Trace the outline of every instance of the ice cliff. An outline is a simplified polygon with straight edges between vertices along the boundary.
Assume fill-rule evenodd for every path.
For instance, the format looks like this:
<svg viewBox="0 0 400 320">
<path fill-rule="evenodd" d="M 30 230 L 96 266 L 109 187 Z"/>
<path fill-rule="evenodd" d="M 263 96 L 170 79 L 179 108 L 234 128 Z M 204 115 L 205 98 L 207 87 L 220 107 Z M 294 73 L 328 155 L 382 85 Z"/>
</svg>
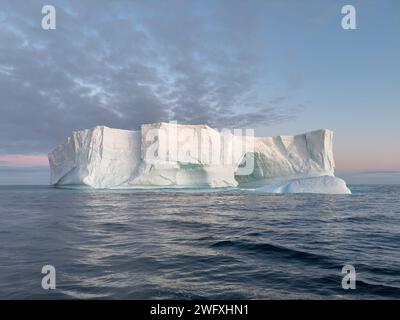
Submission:
<svg viewBox="0 0 400 320">
<path fill-rule="evenodd" d="M 114 129 L 102 126 L 75 132 L 61 145 L 49 153 L 50 173 L 50 183 L 55 186 L 74 185 L 81 185 L 97 188 L 144 188 L 173 187 L 192 188 L 215 187 L 239 187 L 256 189 L 257 191 L 281 193 L 285 192 L 340 193 L 351 193 L 344 181 L 334 176 L 334 163 L 332 149 L 332 130 L 318 130 L 295 136 L 255 137 L 251 134 L 242 135 L 235 132 L 215 130 L 205 125 L 179 125 L 172 123 L 143 124 L 140 131 L 133 131 Z"/>
</svg>

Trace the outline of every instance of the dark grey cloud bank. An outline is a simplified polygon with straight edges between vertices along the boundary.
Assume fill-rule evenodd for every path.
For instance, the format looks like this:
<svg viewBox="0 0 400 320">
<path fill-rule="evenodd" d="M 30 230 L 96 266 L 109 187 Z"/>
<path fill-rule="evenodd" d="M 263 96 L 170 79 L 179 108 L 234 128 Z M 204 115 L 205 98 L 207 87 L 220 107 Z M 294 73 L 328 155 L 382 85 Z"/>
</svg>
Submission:
<svg viewBox="0 0 400 320">
<path fill-rule="evenodd" d="M 263 74 L 268 70 L 268 63 L 260 52 L 259 34 L 265 21 L 258 13 L 263 2 L 247 7 L 242 1 L 212 2 L 203 6 L 201 1 L 72 1 L 51 1 L 57 10 L 57 29 L 46 31 L 41 28 L 41 8 L 48 2 L 38 1 L 1 1 L 0 21 L 0 153 L 44 153 L 61 142 L 73 130 L 91 127 L 100 124 L 118 128 L 135 129 L 140 123 L 174 120 L 184 123 L 205 123 L 217 127 L 238 127 L 273 124 L 291 118 L 294 112 L 289 106 L 286 97 L 279 96 L 266 98 L 260 95 L 263 85 Z"/>
</svg>

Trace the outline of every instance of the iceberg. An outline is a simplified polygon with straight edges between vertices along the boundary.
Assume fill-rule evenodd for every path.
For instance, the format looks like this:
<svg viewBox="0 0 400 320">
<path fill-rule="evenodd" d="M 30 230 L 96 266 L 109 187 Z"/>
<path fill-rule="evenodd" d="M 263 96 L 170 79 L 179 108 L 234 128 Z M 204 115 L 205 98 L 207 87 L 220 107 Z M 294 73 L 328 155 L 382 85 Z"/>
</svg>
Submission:
<svg viewBox="0 0 400 320">
<path fill-rule="evenodd" d="M 219 188 L 230 187 L 251 188 L 261 192 L 283 192 L 351 193 L 344 181 L 334 176 L 334 163 L 332 147 L 333 131 L 326 129 L 313 131 L 294 136 L 255 137 L 252 130 L 247 130 L 244 135 L 238 129 L 233 132 L 228 130 L 218 131 L 206 125 L 184 125 L 164 122 L 142 125 L 139 131 L 116 129 L 103 126 L 73 132 L 67 140 L 48 154 L 50 169 L 50 184 L 57 187 L 66 186 L 83 186 L 95 188 Z"/>
</svg>

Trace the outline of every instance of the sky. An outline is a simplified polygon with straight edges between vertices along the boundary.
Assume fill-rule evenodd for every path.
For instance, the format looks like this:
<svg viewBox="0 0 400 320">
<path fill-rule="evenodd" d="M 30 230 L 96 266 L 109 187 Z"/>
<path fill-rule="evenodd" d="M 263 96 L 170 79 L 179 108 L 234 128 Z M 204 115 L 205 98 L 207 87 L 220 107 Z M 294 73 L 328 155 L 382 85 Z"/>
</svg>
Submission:
<svg viewBox="0 0 400 320">
<path fill-rule="evenodd" d="M 326 127 L 334 131 L 334 151 L 337 173 L 352 183 L 400 183 L 400 36 L 400 2 L 396 0 L 333 1 L 329 0 L 255 0 L 243 1 L 237 0 L 89 1 L 0 1 L 0 184 L 47 184 L 49 180 L 47 153 L 62 142 L 72 131 L 101 125 L 135 130 L 143 123 L 175 120 L 179 123 L 205 124 L 217 128 L 254 128 L 257 135 L 297 134 Z M 357 30 L 343 30 L 341 9 L 347 3 L 356 8 Z M 41 8 L 48 3 L 56 7 L 56 30 L 43 30 Z"/>
</svg>

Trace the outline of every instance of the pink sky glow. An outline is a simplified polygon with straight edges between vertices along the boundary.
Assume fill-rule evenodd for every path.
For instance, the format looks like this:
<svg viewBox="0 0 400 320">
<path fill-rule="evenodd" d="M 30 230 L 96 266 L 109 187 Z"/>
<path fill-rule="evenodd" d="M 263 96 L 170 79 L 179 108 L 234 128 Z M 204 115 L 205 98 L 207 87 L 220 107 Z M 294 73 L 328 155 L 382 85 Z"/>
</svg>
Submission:
<svg viewBox="0 0 400 320">
<path fill-rule="evenodd" d="M 0 165 L 1 165 L 20 167 L 45 166 L 48 166 L 48 159 L 46 155 L 25 155 L 10 154 L 6 155 L 0 155 Z"/>
</svg>

